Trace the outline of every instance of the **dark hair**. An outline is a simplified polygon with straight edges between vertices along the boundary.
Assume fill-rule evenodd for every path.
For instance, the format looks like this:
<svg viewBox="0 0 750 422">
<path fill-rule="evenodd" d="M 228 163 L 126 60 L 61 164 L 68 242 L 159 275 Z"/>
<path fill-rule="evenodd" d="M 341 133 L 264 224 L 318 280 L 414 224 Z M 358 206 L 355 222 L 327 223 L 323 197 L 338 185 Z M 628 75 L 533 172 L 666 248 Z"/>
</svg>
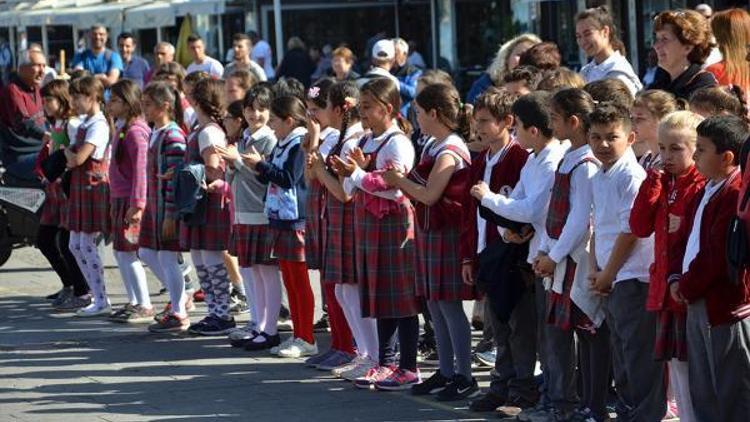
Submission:
<svg viewBox="0 0 750 422">
<path fill-rule="evenodd" d="M 253 108 L 257 105 L 262 109 L 270 109 L 272 104 L 273 96 L 271 89 L 267 86 L 258 84 L 247 90 L 243 103 L 243 108 Z"/>
<path fill-rule="evenodd" d="M 689 62 L 697 64 L 703 64 L 709 55 L 712 48 L 711 43 L 711 34 L 708 22 L 701 14 L 693 10 L 685 9 L 679 10 L 669 10 L 659 13 L 654 20 L 654 32 L 664 30 L 666 25 L 671 25 L 674 34 L 681 44 L 694 47 L 688 54 L 687 58 Z"/>
<path fill-rule="evenodd" d="M 723 115 L 719 116 L 712 116 L 702 121 L 697 128 L 697 135 L 708 139 L 715 145 L 716 151 L 719 154 L 729 151 L 734 154 L 734 159 L 733 164 L 738 165 L 740 161 L 740 153 L 744 143 L 750 135 L 747 123 L 740 117 L 728 115 Z"/>
<path fill-rule="evenodd" d="M 248 41 L 251 45 L 252 43 L 251 37 L 246 34 L 242 33 L 241 33 L 237 33 L 233 35 L 232 40 L 233 42 L 240 41 Z"/>
<path fill-rule="evenodd" d="M 70 81 L 71 83 L 75 80 L 88 76 L 91 76 L 91 73 L 84 69 L 73 69 L 70 73 Z"/>
<path fill-rule="evenodd" d="M 475 112 L 483 109 L 488 111 L 494 117 L 498 120 L 501 120 L 507 116 L 513 114 L 512 108 L 514 103 L 518 99 L 518 95 L 514 94 L 503 88 L 494 87 L 490 87 L 475 100 L 474 107 Z"/>
<path fill-rule="evenodd" d="M 471 132 L 471 112 L 461 101 L 459 93 L 454 86 L 442 84 L 433 84 L 426 87 L 417 95 L 416 102 L 421 108 L 427 111 L 435 110 L 438 121 L 446 127 L 460 135 L 464 140 L 469 139 Z"/>
<path fill-rule="evenodd" d="M 74 116 L 74 111 L 72 110 L 71 99 L 69 92 L 69 85 L 67 81 L 60 79 L 54 79 L 41 88 L 41 95 L 43 98 L 48 97 L 56 99 L 60 105 L 61 111 L 60 115 L 64 118 L 68 118 Z"/>
<path fill-rule="evenodd" d="M 126 39 L 133 39 L 135 44 L 135 38 L 133 34 L 129 32 L 123 32 L 119 34 L 117 38 L 118 42 L 121 40 Z"/>
<path fill-rule="evenodd" d="M 519 61 L 519 66 L 528 65 L 533 66 L 542 70 L 553 70 L 559 68 L 561 64 L 561 54 L 557 45 L 552 42 L 543 42 L 534 45 L 520 56 Z"/>
<path fill-rule="evenodd" d="M 141 90 L 137 84 L 133 81 L 128 79 L 122 79 L 112 85 L 110 91 L 112 97 L 117 97 L 123 101 L 127 109 L 127 114 L 125 118 L 125 125 L 122 129 L 122 134 L 128 132 L 131 122 L 142 115 L 141 96 Z M 124 150 L 123 145 L 119 145 L 115 150 L 114 158 L 117 163 L 121 163 L 123 158 Z"/>
<path fill-rule="evenodd" d="M 587 9 L 578 14 L 575 19 L 576 23 L 586 19 L 591 19 L 599 31 L 600 30 L 607 26 L 609 29 L 609 42 L 613 49 L 620 52 L 624 57 L 626 54 L 625 44 L 620 39 L 613 17 L 606 6 L 599 6 L 599 7 Z"/>
<path fill-rule="evenodd" d="M 192 97 L 197 107 L 211 119 L 215 123 L 223 127 L 222 123 L 225 110 L 225 96 L 224 81 L 216 79 L 207 78 L 198 81 L 193 88 Z"/>
<path fill-rule="evenodd" d="M 249 125 L 244 117 L 243 110 L 243 100 L 237 100 L 230 103 L 227 107 L 227 115 L 232 118 L 240 119 L 241 123 L 240 135 Z"/>
<path fill-rule="evenodd" d="M 186 78 L 186 71 L 179 63 L 175 62 L 171 62 L 160 65 L 153 76 L 152 80 L 163 80 L 167 78 L 172 76 L 176 78 L 177 89 L 182 93 L 183 87 L 183 82 Z"/>
<path fill-rule="evenodd" d="M 271 105 L 271 113 L 282 119 L 292 118 L 296 127 L 304 127 L 307 123 L 306 108 L 304 102 L 295 96 L 282 96 L 274 99 Z"/>
<path fill-rule="evenodd" d="M 529 90 L 536 90 L 542 75 L 539 69 L 533 66 L 523 65 L 524 66 L 519 66 L 506 73 L 503 79 L 505 83 L 520 82 L 525 82 L 526 86 Z"/>
<path fill-rule="evenodd" d="M 243 69 L 233 71 L 227 78 L 233 78 L 238 80 L 241 88 L 245 90 L 249 89 L 257 83 L 257 78 L 253 73 Z"/>
<path fill-rule="evenodd" d="M 308 91 L 305 100 L 311 102 L 320 108 L 326 109 L 330 89 L 335 84 L 335 80 L 333 78 L 325 77 L 314 82 Z"/>
<path fill-rule="evenodd" d="M 299 80 L 291 77 L 280 77 L 273 86 L 273 91 L 274 97 L 294 96 L 304 102 L 306 98 L 305 87 Z"/>
<path fill-rule="evenodd" d="M 149 97 L 154 102 L 160 105 L 166 103 L 171 107 L 171 116 L 178 126 L 183 127 L 183 111 L 179 93 L 167 83 L 156 81 L 148 84 L 144 90 L 143 95 Z"/>
<path fill-rule="evenodd" d="M 588 129 L 595 125 L 606 125 L 616 123 L 620 123 L 625 131 L 630 132 L 632 126 L 629 109 L 617 102 L 613 101 L 605 101 L 595 105 L 594 109 L 588 117 Z"/>
<path fill-rule="evenodd" d="M 391 117 L 396 119 L 399 127 L 408 137 L 412 130 L 411 124 L 400 114 L 401 102 L 400 94 L 397 85 L 389 78 L 373 78 L 364 85 L 361 89 L 361 96 L 368 95 L 372 97 L 377 102 L 385 106 L 390 105 L 392 108 Z"/>
<path fill-rule="evenodd" d="M 551 125 L 551 114 L 550 105 L 551 93 L 544 91 L 537 91 L 522 96 L 516 100 L 512 107 L 512 112 L 522 123 L 524 128 L 535 127 L 541 132 L 543 136 L 549 138 L 553 136 Z"/>
<path fill-rule="evenodd" d="M 634 99 L 630 90 L 624 82 L 619 79 L 610 78 L 603 79 L 591 82 L 585 85 L 583 89 L 590 94 L 593 99 L 598 102 L 610 101 L 618 103 L 629 110 L 632 107 Z"/>
<path fill-rule="evenodd" d="M 594 111 L 595 103 L 590 94 L 582 89 L 576 88 L 569 88 L 563 89 L 554 94 L 552 98 L 552 108 L 557 112 L 566 118 L 575 116 L 581 121 L 584 128 L 588 127 L 588 122 L 589 115 Z"/>
<path fill-rule="evenodd" d="M 744 96 L 739 86 L 734 85 L 730 87 L 705 87 L 697 90 L 690 96 L 689 103 L 690 107 L 702 107 L 712 115 L 717 115 L 727 113 L 740 117 L 744 117 L 748 114 L 743 100 Z"/>
<path fill-rule="evenodd" d="M 339 136 L 338 143 L 342 142 L 346 136 L 346 132 L 352 119 L 359 120 L 359 110 L 358 106 L 360 97 L 360 92 L 356 84 L 352 81 L 343 81 L 335 83 L 329 90 L 328 95 L 328 101 L 334 108 L 338 107 L 343 110 L 342 119 L 342 124 Z M 352 106 L 347 102 L 347 98 L 353 99 L 355 104 Z"/>
<path fill-rule="evenodd" d="M 197 34 L 193 33 L 194 34 L 189 35 L 187 39 L 188 44 L 193 43 L 197 41 L 201 41 L 203 40 L 201 36 Z"/>
<path fill-rule="evenodd" d="M 453 79 L 450 74 L 442 70 L 438 69 L 428 69 L 423 72 L 418 81 L 424 84 L 425 86 L 440 83 L 449 85 L 453 83 Z"/>
<path fill-rule="evenodd" d="M 585 82 L 580 74 L 566 67 L 561 67 L 554 70 L 547 70 L 542 72 L 540 79 L 536 87 L 537 90 L 544 90 L 552 92 L 562 88 L 582 88 L 585 86 Z"/>
</svg>

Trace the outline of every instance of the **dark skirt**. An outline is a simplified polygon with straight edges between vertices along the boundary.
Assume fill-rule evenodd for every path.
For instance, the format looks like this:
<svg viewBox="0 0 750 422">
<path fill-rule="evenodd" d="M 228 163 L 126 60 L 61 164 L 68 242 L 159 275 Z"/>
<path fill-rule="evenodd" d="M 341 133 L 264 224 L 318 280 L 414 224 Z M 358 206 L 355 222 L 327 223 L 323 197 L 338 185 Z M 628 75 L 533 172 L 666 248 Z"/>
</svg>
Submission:
<svg viewBox="0 0 750 422">
<path fill-rule="evenodd" d="M 687 361 L 687 350 L 686 319 L 686 314 L 668 309 L 657 311 L 656 326 L 656 337 L 654 355 L 655 359 L 661 361 L 668 361 L 672 359 L 677 359 L 681 361 Z"/>
<path fill-rule="evenodd" d="M 273 228 L 269 228 L 269 232 L 267 238 L 268 246 L 271 251 L 271 257 L 280 260 L 296 262 L 305 262 L 305 230 L 295 230 L 291 229 L 287 230 Z"/>
<path fill-rule="evenodd" d="M 232 238 L 230 250 L 230 254 L 236 256 L 240 267 L 250 267 L 254 265 L 272 265 L 276 264 L 276 260 L 271 257 L 272 248 L 268 239 L 270 232 L 268 225 L 258 225 L 236 224 L 232 230 Z"/>
<path fill-rule="evenodd" d="M 221 251 L 228 250 L 230 242 L 231 230 L 232 226 L 230 212 L 229 203 L 223 195 L 218 193 L 210 193 L 208 196 L 208 201 L 206 213 L 206 223 L 199 227 L 190 227 L 185 224 L 180 224 L 180 246 L 186 250 L 202 250 Z"/>
<path fill-rule="evenodd" d="M 108 234 L 110 227 L 110 211 L 109 184 L 105 175 L 98 171 L 97 176 L 91 175 L 93 171 L 87 171 L 82 166 L 72 170 L 70 193 L 68 200 L 68 208 L 67 229 L 72 232 L 93 233 L 101 233 Z"/>
<path fill-rule="evenodd" d="M 179 238 L 180 234 L 180 223 L 176 222 L 175 238 L 165 241 L 162 234 L 162 224 L 157 223 L 157 216 L 151 210 L 151 206 L 147 205 L 142 218 L 139 240 L 139 246 L 142 247 L 159 251 L 173 251 L 177 252 L 184 251 L 180 246 Z"/>
<path fill-rule="evenodd" d="M 324 198 L 329 195 L 324 195 L 325 189 L 318 181 L 312 181 L 309 185 L 305 207 L 306 211 L 305 228 L 305 260 L 309 269 L 316 270 L 321 270 L 323 267 L 323 246 L 325 243 L 325 219 L 323 218 L 324 202 Z"/>
<path fill-rule="evenodd" d="M 134 227 L 125 223 L 126 213 L 130 206 L 130 198 L 112 198 L 111 203 L 113 218 L 111 224 L 112 249 L 116 251 L 130 252 L 137 251 L 139 246 L 138 240 L 140 235 L 140 224 L 136 224 Z M 132 243 L 127 237 L 128 232 L 135 243 Z"/>
<path fill-rule="evenodd" d="M 341 202 L 332 195 L 327 195 L 326 204 L 326 240 L 324 252 L 323 282 L 352 284 L 357 283 L 357 269 L 355 251 L 356 247 L 355 238 L 355 213 L 353 200 L 345 204 Z"/>
<path fill-rule="evenodd" d="M 67 200 L 61 186 L 60 181 L 48 184 L 45 188 L 45 201 L 42 207 L 40 218 L 40 225 L 51 226 L 63 226 L 67 224 Z"/>
<path fill-rule="evenodd" d="M 416 230 L 416 257 L 417 295 L 431 301 L 442 301 L 473 300 L 478 298 L 477 293 L 474 287 L 463 283 L 461 272 L 461 259 L 459 250 L 460 244 L 460 225 L 454 225 L 435 230 Z"/>
</svg>

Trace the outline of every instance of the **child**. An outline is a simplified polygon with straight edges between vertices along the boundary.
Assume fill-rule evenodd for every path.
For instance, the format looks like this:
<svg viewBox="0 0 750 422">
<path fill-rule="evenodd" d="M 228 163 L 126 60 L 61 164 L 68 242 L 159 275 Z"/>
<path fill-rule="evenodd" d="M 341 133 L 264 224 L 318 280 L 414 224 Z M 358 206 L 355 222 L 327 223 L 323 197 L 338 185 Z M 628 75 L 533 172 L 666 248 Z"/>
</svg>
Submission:
<svg viewBox="0 0 750 422">
<path fill-rule="evenodd" d="M 184 95 L 183 109 L 185 113 L 183 120 L 188 132 L 193 131 L 199 124 L 197 120 L 196 100 L 193 96 L 193 94 L 195 87 L 199 81 L 212 78 L 208 73 L 201 71 L 193 72 L 184 77 L 182 84 Z"/>
<path fill-rule="evenodd" d="M 741 92 L 738 87 L 727 88 L 725 87 L 707 87 L 696 90 L 690 97 L 689 102 L 689 109 L 704 117 L 708 117 L 721 114 L 727 114 L 742 117 L 747 115 L 747 111 L 745 107 Z"/>
<path fill-rule="evenodd" d="M 519 66 L 507 73 L 504 77 L 504 82 L 503 87 L 513 94 L 520 96 L 526 95 L 536 89 L 542 75 L 539 69 L 532 66 Z"/>
<path fill-rule="evenodd" d="M 138 254 L 166 287 L 170 298 L 170 306 L 149 330 L 156 333 L 186 331 L 189 326 L 188 312 L 192 305 L 192 297 L 186 295 L 186 288 L 180 265 L 180 247 L 177 235 L 179 231 L 178 223 L 175 213 L 174 192 L 174 180 L 165 177 L 183 164 L 186 147 L 185 135 L 181 128 L 183 115 L 179 93 L 164 82 L 153 82 L 144 89 L 142 104 L 145 117 L 154 126 L 149 142 L 146 174 L 148 183 L 146 207 L 142 219 Z"/>
<path fill-rule="evenodd" d="M 269 234 L 268 219 L 264 212 L 267 184 L 260 181 L 257 174 L 244 164 L 240 156 L 254 148 L 264 156 L 269 156 L 278 141 L 272 130 L 267 126 L 271 105 L 271 92 L 268 87 L 257 86 L 249 90 L 243 102 L 242 112 L 246 127 L 237 143 L 227 148 L 216 148 L 230 166 L 229 178 L 234 198 L 233 250 L 238 259 L 245 290 L 253 302 L 249 307 L 251 317 L 245 329 L 230 333 L 229 340 L 233 347 L 243 347 L 249 350 L 263 350 L 277 346 L 280 342 L 277 330 L 277 322 L 281 300 L 281 283 L 268 239 Z"/>
<path fill-rule="evenodd" d="M 621 79 L 606 78 L 590 82 L 584 86 L 584 90 L 588 92 L 595 101 L 600 102 L 614 102 L 628 109 L 632 108 L 634 97 L 627 85 Z"/>
<path fill-rule="evenodd" d="M 170 62 L 160 66 L 155 75 L 152 81 L 160 81 L 168 83 L 171 86 L 180 94 L 180 104 L 183 111 L 182 120 L 183 131 L 187 131 L 193 127 L 195 123 L 195 111 L 188 98 L 187 93 L 192 90 L 192 85 L 199 80 L 209 77 L 205 72 L 195 72 L 191 73 L 190 78 L 186 77 L 184 68 L 178 63 L 174 62 Z"/>
<path fill-rule="evenodd" d="M 463 107 L 458 93 L 452 85 L 434 84 L 424 88 L 416 98 L 417 119 L 421 130 L 435 139 L 424 150 L 419 163 L 407 178 L 400 170 L 392 169 L 383 174 L 387 184 L 400 189 L 417 203 L 418 228 L 416 237 L 417 295 L 426 298 L 435 329 L 440 367 L 436 373 L 419 387 L 414 385 L 413 391 L 431 391 L 442 387 L 436 398 L 440 401 L 453 401 L 476 396 L 479 392 L 477 383 L 471 372 L 471 328 L 465 314 L 462 301 L 475 299 L 475 291 L 471 285 L 462 281 L 459 252 L 460 226 L 452 223 L 463 218 L 464 208 L 461 204 L 468 186 L 471 158 L 463 139 L 470 136 L 470 112 Z"/>
<path fill-rule="evenodd" d="M 696 197 L 680 230 L 686 247 L 683 259 L 671 259 L 670 291 L 675 302 L 687 303 L 687 348 L 690 379 L 690 395 L 697 420 L 745 421 L 750 413 L 750 366 L 747 359 L 750 340 L 750 276 L 746 270 L 740 274 L 738 282 L 732 281 L 728 274 L 726 262 L 726 242 L 729 223 L 736 211 L 741 180 L 738 168 L 740 148 L 750 134 L 745 122 L 736 116 L 719 116 L 706 119 L 697 128 L 696 167 L 708 181 L 703 190 Z"/>
<path fill-rule="evenodd" d="M 107 106 L 109 114 L 115 121 L 116 130 L 112 139 L 112 157 L 109 168 L 111 211 L 111 222 L 114 253 L 130 302 L 112 314 L 109 319 L 115 322 L 148 322 L 153 318 L 154 313 L 149 294 L 145 271 L 136 254 L 141 220 L 146 201 L 147 188 L 146 169 L 148 146 L 151 130 L 147 124 L 141 117 L 141 91 L 137 84 L 130 80 L 122 80 L 112 86 L 110 100 Z"/>
<path fill-rule="evenodd" d="M 90 304 L 91 299 L 88 295 L 88 286 L 79 266 L 69 248 L 70 233 L 65 227 L 67 214 L 65 196 L 59 179 L 50 181 L 42 179 L 45 189 L 46 198 L 42 209 L 37 237 L 37 246 L 61 279 L 63 286 L 51 304 L 57 311 L 74 311 Z M 68 147 L 71 139 L 75 139 L 79 120 L 74 117 L 67 82 L 62 80 L 54 80 L 43 87 L 41 93 L 44 103 L 44 110 L 47 121 L 47 134 L 44 145 L 37 158 L 37 172 L 42 178 L 40 164 L 51 154 L 62 148 Z"/>
<path fill-rule="evenodd" d="M 589 116 L 589 142 L 596 158 L 603 165 L 593 180 L 594 236 L 590 260 L 589 280 L 594 293 L 608 297 L 606 305 L 606 320 L 610 333 L 617 393 L 627 407 L 627 413 L 617 416 L 625 420 L 640 421 L 658 421 L 664 416 L 666 399 L 662 363 L 654 362 L 655 314 L 645 311 L 648 288 L 648 269 L 653 261 L 653 238 L 639 239 L 630 232 L 629 218 L 632 205 L 646 174 L 637 161 L 631 147 L 635 139 L 631 126 L 628 109 L 617 103 L 604 103 L 598 105 Z"/>
<path fill-rule="evenodd" d="M 532 264 L 538 253 L 538 249 L 544 234 L 547 210 L 554 178 L 554 172 L 568 147 L 554 138 L 551 126 L 550 93 L 543 91 L 538 91 L 519 98 L 512 106 L 517 140 L 523 148 L 533 150 L 533 154 L 529 157 L 521 171 L 519 182 L 508 197 L 502 193 L 492 193 L 484 182 L 477 183 L 470 192 L 484 207 L 504 218 L 518 222 L 531 224 L 534 230 L 526 233 L 517 233 L 510 229 L 503 230 L 503 239 L 510 243 L 522 244 L 530 240 L 527 263 Z M 567 391 L 556 391 L 549 391 L 550 398 L 562 402 L 568 400 Z M 535 287 L 537 295 L 541 295 L 542 289 L 540 280 Z M 537 308 L 538 318 L 542 317 L 544 310 Z M 525 417 L 531 409 L 518 416 Z M 528 331 L 537 336 L 530 326 Z M 539 343 L 539 349 L 543 348 L 543 343 Z"/>
<path fill-rule="evenodd" d="M 110 130 L 107 120 L 101 110 L 104 93 L 104 88 L 101 82 L 94 77 L 88 76 L 72 81 L 70 88 L 73 107 L 76 113 L 81 116 L 82 121 L 77 131 L 74 143 L 64 150 L 70 174 L 70 190 L 67 203 L 68 208 L 67 227 L 70 231 L 70 249 L 78 264 L 93 295 L 91 304 L 75 312 L 77 317 L 91 317 L 110 314 L 111 308 L 106 291 L 102 261 L 97 246 L 97 237 L 109 233 L 109 196 L 108 161 Z"/>
<path fill-rule="evenodd" d="M 191 97 L 195 107 L 198 126 L 189 136 L 186 149 L 185 163 L 203 165 L 205 169 L 205 182 L 207 186 L 207 198 L 205 206 L 205 224 L 197 225 L 181 224 L 180 243 L 181 247 L 189 250 L 208 306 L 208 315 L 201 321 L 190 326 L 188 331 L 195 334 L 206 335 L 224 335 L 237 326 L 229 311 L 230 282 L 222 253 L 228 248 L 231 225 L 229 207 L 224 181 L 225 164 L 213 146 L 226 147 L 226 135 L 220 124 L 224 116 L 224 91 L 223 82 L 211 79 L 202 79 L 195 84 Z"/>
<path fill-rule="evenodd" d="M 684 253 L 677 233 L 686 219 L 687 209 L 706 182 L 696 168 L 692 157 L 696 147 L 696 128 L 703 118 L 693 112 L 681 111 L 668 114 L 658 125 L 658 140 L 664 171 L 653 169 L 648 171 L 646 180 L 641 185 L 630 215 L 630 226 L 633 234 L 642 238 L 655 237 L 655 258 L 650 270 L 649 292 L 645 310 L 657 313 L 654 358 L 668 363 L 671 390 L 675 395 L 680 418 L 689 421 L 695 420 L 689 392 L 687 355 L 685 333 L 685 321 L 686 309 L 684 305 L 673 300 L 670 295 L 667 280 L 670 259 L 674 256 L 681 258 Z"/>
<path fill-rule="evenodd" d="M 371 133 L 360 140 L 345 161 L 334 155 L 334 167 L 340 176 L 349 177 L 358 190 L 354 200 L 357 280 L 360 287 L 361 315 L 377 319 L 379 350 L 378 367 L 372 368 L 362 377 L 355 379 L 355 386 L 368 389 L 373 385 L 382 390 L 405 390 L 420 382 L 416 359 L 419 325 L 417 315 L 419 311 L 414 275 L 413 208 L 401 191 L 387 186 L 382 176 L 386 169 L 396 168 L 405 173 L 411 170 L 414 160 L 414 149 L 406 133 L 410 132 L 410 126 L 399 114 L 401 103 L 398 87 L 388 78 L 374 78 L 361 88 L 360 111 L 363 125 L 371 129 Z M 394 345 L 397 337 L 400 347 L 400 360 L 396 367 Z"/>
<path fill-rule="evenodd" d="M 280 140 L 266 161 L 254 147 L 242 156 L 244 164 L 255 170 L 261 183 L 268 183 L 265 207 L 265 213 L 269 220 L 270 232 L 268 236 L 272 256 L 278 258 L 283 281 L 288 294 L 294 329 L 294 335 L 282 343 L 271 348 L 270 352 L 281 357 L 292 358 L 315 355 L 319 352 L 313 333 L 314 299 L 305 260 L 305 204 L 307 189 L 304 180 L 305 159 L 301 144 L 307 133 L 305 126 L 307 122 L 305 104 L 297 97 L 278 97 L 272 101 L 269 126 Z"/>
<path fill-rule="evenodd" d="M 547 277 L 547 308 L 544 317 L 546 323 L 544 336 L 548 353 L 546 359 L 549 385 L 574 386 L 576 358 L 573 330 L 577 335 L 580 355 L 578 359 L 582 386 L 582 399 L 580 408 L 575 410 L 583 419 L 606 420 L 608 416 L 606 406 L 611 355 L 609 344 L 609 330 L 605 322 L 602 300 L 592 294 L 587 284 L 588 254 L 592 193 L 592 179 L 599 166 L 587 142 L 587 116 L 594 110 L 594 101 L 589 94 L 581 89 L 564 89 L 557 92 L 552 99 L 552 124 L 555 137 L 570 140 L 571 146 L 563 158 L 556 172 L 546 225 L 546 235 L 535 263 L 535 270 L 538 276 Z M 558 417 L 568 418 L 576 395 L 568 389 L 564 397 L 567 402 L 552 402 Z"/>
<path fill-rule="evenodd" d="M 499 347 L 489 391 L 480 398 L 470 403 L 470 410 L 481 412 L 493 412 L 500 406 L 507 404 L 524 408 L 535 404 L 537 386 L 533 378 L 536 360 L 533 289 L 525 289 L 526 300 L 519 300 L 508 319 L 503 322 L 497 316 L 489 289 L 485 289 L 487 304 L 484 315 L 484 323 L 492 327 L 492 334 Z M 472 185 L 484 181 L 492 192 L 511 192 L 516 185 L 529 154 L 512 138 L 513 119 L 512 106 L 518 97 L 502 88 L 490 88 L 476 99 L 474 107 L 475 130 L 482 142 L 489 146 L 472 161 Z M 512 249 L 515 256 L 510 265 L 516 265 L 519 261 L 525 264 L 528 255 L 523 246 L 502 242 L 501 227 L 481 216 L 475 201 L 471 201 L 470 213 L 464 219 L 464 228 L 461 238 L 461 255 L 464 278 L 473 281 L 475 273 L 489 270 L 487 261 L 478 258 L 496 249 Z M 527 329 L 529 323 L 533 328 Z"/>
<path fill-rule="evenodd" d="M 647 90 L 637 94 L 631 110 L 631 115 L 633 130 L 637 137 L 632 148 L 641 166 L 647 171 L 661 167 L 662 161 L 659 153 L 658 134 L 658 123 L 664 116 L 677 110 L 678 106 L 677 101 L 671 93 L 659 90 Z"/>
<path fill-rule="evenodd" d="M 241 101 L 243 100 L 248 89 L 256 85 L 258 81 L 252 73 L 246 70 L 236 70 L 227 77 L 225 86 L 226 90 L 226 99 L 230 104 L 236 101 Z"/>
</svg>

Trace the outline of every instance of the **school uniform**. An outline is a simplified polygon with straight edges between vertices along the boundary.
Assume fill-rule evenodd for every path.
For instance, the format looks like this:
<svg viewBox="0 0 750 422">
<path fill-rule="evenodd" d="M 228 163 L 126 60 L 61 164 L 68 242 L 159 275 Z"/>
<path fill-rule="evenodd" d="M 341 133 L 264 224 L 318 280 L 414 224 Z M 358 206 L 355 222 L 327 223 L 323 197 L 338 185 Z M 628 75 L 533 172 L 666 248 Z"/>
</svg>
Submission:
<svg viewBox="0 0 750 422">
<path fill-rule="evenodd" d="M 305 260 L 309 269 L 318 270 L 323 270 L 323 246 L 325 243 L 325 232 L 326 234 L 324 208 L 326 195 L 326 191 L 322 184 L 316 179 L 309 181 L 307 199 L 305 203 L 306 210 L 305 231 Z M 318 152 L 325 160 L 333 147 L 338 142 L 339 132 L 336 128 L 327 127 L 321 131 Z"/>
<path fill-rule="evenodd" d="M 655 315 L 645 310 L 649 277 L 648 270 L 653 261 L 653 238 L 636 240 L 635 246 L 615 277 L 606 305 L 606 321 L 610 330 L 614 366 L 615 382 L 620 399 L 628 408 L 628 412 L 617 417 L 627 421 L 661 420 L 665 413 L 666 399 L 663 372 L 663 364 L 652 359 L 655 333 Z M 593 178 L 594 231 L 597 266 L 601 269 L 607 264 L 617 237 L 622 233 L 630 233 L 629 215 L 635 198 L 646 174 L 637 161 L 632 149 L 628 148 L 620 159 L 608 169 L 601 169 Z"/>
<path fill-rule="evenodd" d="M 730 221 L 735 214 L 741 182 L 740 172 L 736 170 L 724 181 L 709 181 L 691 206 L 683 229 L 685 252 L 682 262 L 676 258 L 672 260 L 670 282 L 678 282 L 680 292 L 688 303 L 687 316 L 687 346 L 690 377 L 690 391 L 697 421 L 745 421 L 750 413 L 750 364 L 747 358 L 750 338 L 750 274 L 745 270 L 736 284 L 730 280 L 725 262 L 727 229 Z"/>
</svg>

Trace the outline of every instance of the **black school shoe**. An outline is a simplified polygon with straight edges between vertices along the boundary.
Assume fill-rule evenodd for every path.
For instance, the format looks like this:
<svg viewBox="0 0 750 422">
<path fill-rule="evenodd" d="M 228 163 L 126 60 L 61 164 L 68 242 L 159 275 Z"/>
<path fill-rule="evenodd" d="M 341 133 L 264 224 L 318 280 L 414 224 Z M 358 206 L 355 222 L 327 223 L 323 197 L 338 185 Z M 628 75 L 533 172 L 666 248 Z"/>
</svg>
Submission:
<svg viewBox="0 0 750 422">
<path fill-rule="evenodd" d="M 492 392 L 488 392 L 481 397 L 474 400 L 469 403 L 469 409 L 476 412 L 494 412 L 498 407 L 502 406 L 506 403 L 506 399 L 499 395 Z"/>
<path fill-rule="evenodd" d="M 436 371 L 433 375 L 424 381 L 418 384 L 412 386 L 411 390 L 412 394 L 417 396 L 421 396 L 439 393 L 441 391 L 446 387 L 451 380 L 441 374 L 440 371 Z"/>
<path fill-rule="evenodd" d="M 436 397 L 437 401 L 454 401 L 476 397 L 480 392 L 477 382 L 473 377 L 470 381 L 465 377 L 456 373 L 452 379 L 443 390 L 438 393 Z"/>
<path fill-rule="evenodd" d="M 244 348 L 248 351 L 255 351 L 266 350 L 277 346 L 281 343 L 279 334 L 274 335 L 270 335 L 264 332 L 261 332 L 252 340 L 245 344 Z M 264 338 L 264 341 L 260 342 L 253 341 L 258 338 Z"/>
</svg>

